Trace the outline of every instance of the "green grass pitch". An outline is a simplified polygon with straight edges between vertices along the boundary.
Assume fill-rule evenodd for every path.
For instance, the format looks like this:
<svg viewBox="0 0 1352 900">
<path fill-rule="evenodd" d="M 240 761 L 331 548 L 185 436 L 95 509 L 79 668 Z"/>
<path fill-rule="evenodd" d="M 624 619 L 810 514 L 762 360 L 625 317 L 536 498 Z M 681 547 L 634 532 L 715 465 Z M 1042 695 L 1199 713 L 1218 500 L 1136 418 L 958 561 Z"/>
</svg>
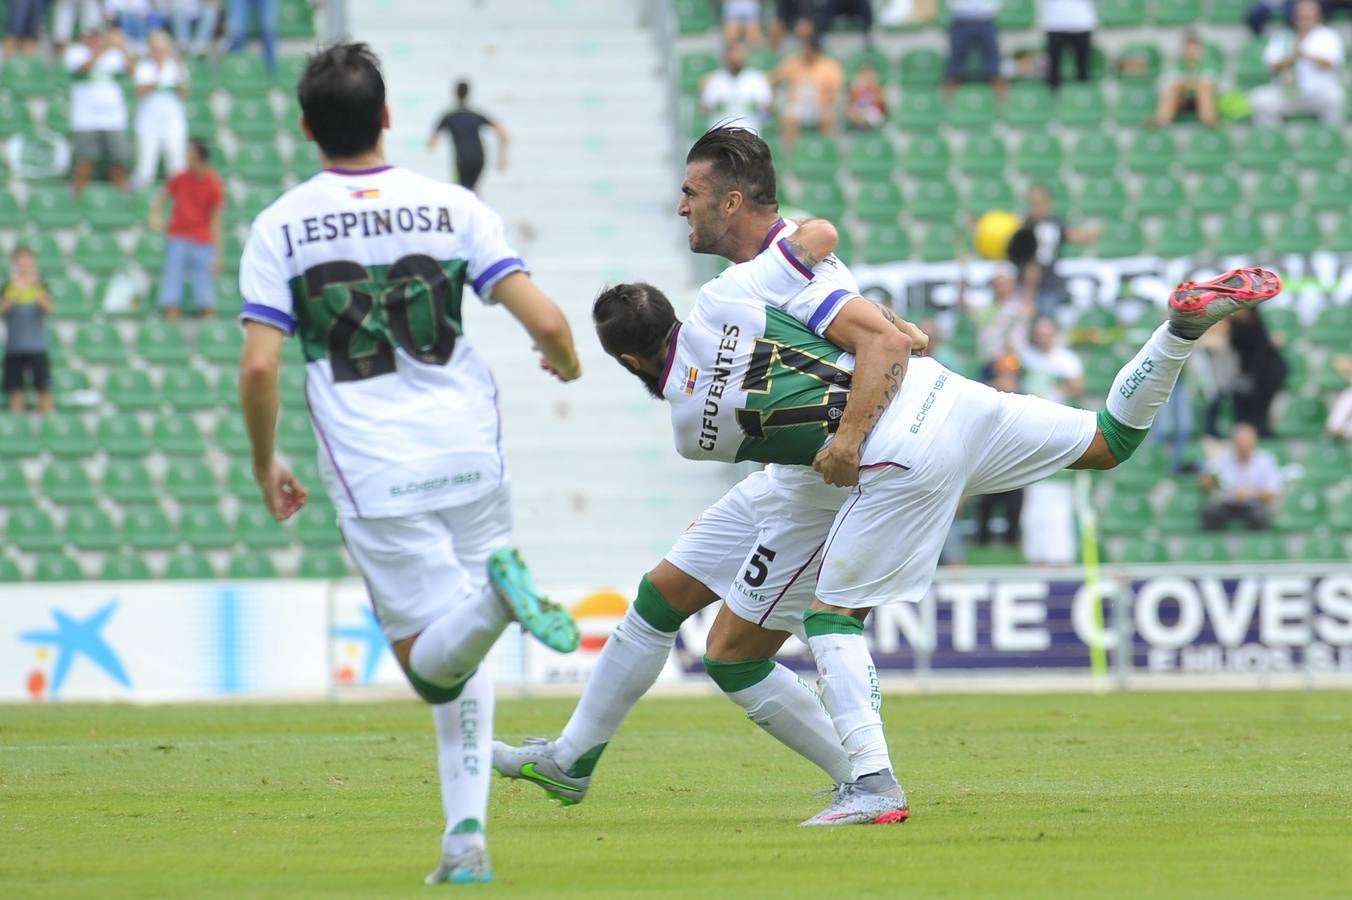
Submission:
<svg viewBox="0 0 1352 900">
<path fill-rule="evenodd" d="M 823 777 L 748 723 L 723 698 L 649 699 L 640 704 L 599 766 L 590 800 L 567 811 L 548 804 L 535 786 L 496 780 L 488 835 L 499 882 L 490 886 L 423 888 L 420 880 L 436 863 L 441 825 L 430 715 L 416 703 L 135 707 L 67 705 L 5 707 L 0 713 L 0 894 L 9 900 L 33 897 L 424 897 L 441 890 L 507 898 L 994 897 L 1346 897 L 1352 890 L 1352 696 L 1344 692 L 888 697 L 885 707 L 893 755 L 912 800 L 913 820 L 902 826 L 806 830 L 796 822 L 818 810 Z M 497 732 L 508 738 L 557 732 L 572 701 L 551 700 L 500 702 Z"/>
</svg>

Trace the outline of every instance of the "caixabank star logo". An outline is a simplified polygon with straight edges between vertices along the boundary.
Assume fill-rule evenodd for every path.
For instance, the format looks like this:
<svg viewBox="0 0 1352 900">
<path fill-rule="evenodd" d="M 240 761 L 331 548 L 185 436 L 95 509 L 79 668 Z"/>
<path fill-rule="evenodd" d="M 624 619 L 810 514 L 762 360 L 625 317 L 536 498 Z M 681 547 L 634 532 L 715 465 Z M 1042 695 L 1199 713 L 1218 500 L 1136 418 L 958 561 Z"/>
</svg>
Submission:
<svg viewBox="0 0 1352 900">
<path fill-rule="evenodd" d="M 114 600 L 82 619 L 54 606 L 50 611 L 54 627 L 46 630 L 28 630 L 19 633 L 18 638 L 22 642 L 36 645 L 36 665 L 28 676 L 26 686 L 32 699 L 57 699 L 72 669 L 81 658 L 124 687 L 130 688 L 132 684 L 117 654 L 102 635 L 103 629 L 116 612 L 120 601 Z"/>
</svg>

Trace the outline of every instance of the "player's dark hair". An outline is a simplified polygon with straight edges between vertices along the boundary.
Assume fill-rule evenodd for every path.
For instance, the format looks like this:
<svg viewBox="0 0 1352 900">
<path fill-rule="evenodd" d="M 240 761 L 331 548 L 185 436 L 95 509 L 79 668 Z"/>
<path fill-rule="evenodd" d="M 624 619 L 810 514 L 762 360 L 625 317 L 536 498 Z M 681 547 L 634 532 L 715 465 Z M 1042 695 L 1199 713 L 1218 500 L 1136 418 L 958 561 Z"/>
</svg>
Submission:
<svg viewBox="0 0 1352 900">
<path fill-rule="evenodd" d="M 678 323 L 672 305 L 660 290 L 646 282 L 620 283 L 602 290 L 594 302 L 593 319 L 598 337 L 607 353 L 617 358 L 625 353 L 650 358 L 658 355 L 664 342 Z"/>
<path fill-rule="evenodd" d="M 709 161 L 718 186 L 724 193 L 734 190 L 740 191 L 750 207 L 760 209 L 778 209 L 775 168 L 769 147 L 754 131 L 740 127 L 716 127 L 704 133 L 691 148 L 687 155 L 686 164 Z"/>
<path fill-rule="evenodd" d="M 297 88 L 297 93 L 304 118 L 322 152 L 330 158 L 348 158 L 368 152 L 377 145 L 381 133 L 386 93 L 378 59 L 366 43 L 337 43 L 310 56 Z"/>
<path fill-rule="evenodd" d="M 470 91 L 470 85 L 468 81 L 464 80 L 459 80 L 455 86 L 455 95 L 458 101 L 464 103 L 468 98 Z"/>
<path fill-rule="evenodd" d="M 201 138 L 190 138 L 188 141 L 189 148 L 199 156 L 203 162 L 210 162 L 211 157 L 210 148 L 206 141 Z"/>
</svg>

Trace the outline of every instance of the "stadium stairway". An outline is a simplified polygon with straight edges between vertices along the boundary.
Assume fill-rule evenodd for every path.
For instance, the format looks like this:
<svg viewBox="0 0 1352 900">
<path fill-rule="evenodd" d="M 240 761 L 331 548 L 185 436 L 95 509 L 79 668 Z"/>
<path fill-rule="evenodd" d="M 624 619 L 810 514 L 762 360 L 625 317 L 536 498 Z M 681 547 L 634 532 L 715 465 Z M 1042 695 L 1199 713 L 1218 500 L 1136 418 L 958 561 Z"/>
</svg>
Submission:
<svg viewBox="0 0 1352 900">
<path fill-rule="evenodd" d="M 643 5 L 621 0 L 512 0 L 490 4 L 468 0 L 431 4 L 410 0 L 377 0 L 352 6 L 352 33 L 370 42 L 384 60 L 392 117 L 386 152 L 392 161 L 441 179 L 450 172 L 446 141 L 427 151 L 427 134 L 448 103 L 456 78 L 472 80 L 471 103 L 510 130 L 509 168 L 500 174 L 489 134 L 489 167 L 480 185 L 481 196 L 504 216 L 510 239 L 541 286 L 561 304 L 571 320 L 586 372 L 581 383 L 562 387 L 541 375 L 527 341 L 507 315 L 467 302 L 466 331 L 490 360 L 501 387 L 505 449 L 512 472 L 518 541 L 544 584 L 629 587 L 667 551 L 675 537 L 731 480 L 725 467 L 700 466 L 675 457 L 664 405 L 649 400 L 638 385 L 603 354 L 590 327 L 590 303 L 602 284 L 642 278 L 665 288 L 679 308 L 694 298 L 684 224 L 674 215 L 680 171 L 662 49 L 653 30 L 640 21 Z"/>
</svg>

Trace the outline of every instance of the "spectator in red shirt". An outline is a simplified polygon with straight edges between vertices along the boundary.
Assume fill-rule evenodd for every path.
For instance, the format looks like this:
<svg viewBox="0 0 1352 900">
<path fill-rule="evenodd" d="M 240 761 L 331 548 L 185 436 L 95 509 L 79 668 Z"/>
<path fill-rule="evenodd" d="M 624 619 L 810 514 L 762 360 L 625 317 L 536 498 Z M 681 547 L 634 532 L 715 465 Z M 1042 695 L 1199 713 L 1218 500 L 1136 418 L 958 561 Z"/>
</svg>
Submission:
<svg viewBox="0 0 1352 900">
<path fill-rule="evenodd" d="M 150 228 L 158 232 L 163 226 L 163 203 L 166 196 L 173 199 L 173 207 L 167 231 L 166 251 L 160 281 L 158 302 L 167 319 L 175 320 L 179 317 L 185 279 L 192 278 L 194 305 L 204 317 L 214 316 L 216 302 L 213 278 L 221 268 L 221 213 L 225 199 L 223 182 L 210 165 L 209 147 L 201 140 L 189 140 L 188 168 L 166 181 L 164 194 L 157 197 L 150 213 Z"/>
</svg>

